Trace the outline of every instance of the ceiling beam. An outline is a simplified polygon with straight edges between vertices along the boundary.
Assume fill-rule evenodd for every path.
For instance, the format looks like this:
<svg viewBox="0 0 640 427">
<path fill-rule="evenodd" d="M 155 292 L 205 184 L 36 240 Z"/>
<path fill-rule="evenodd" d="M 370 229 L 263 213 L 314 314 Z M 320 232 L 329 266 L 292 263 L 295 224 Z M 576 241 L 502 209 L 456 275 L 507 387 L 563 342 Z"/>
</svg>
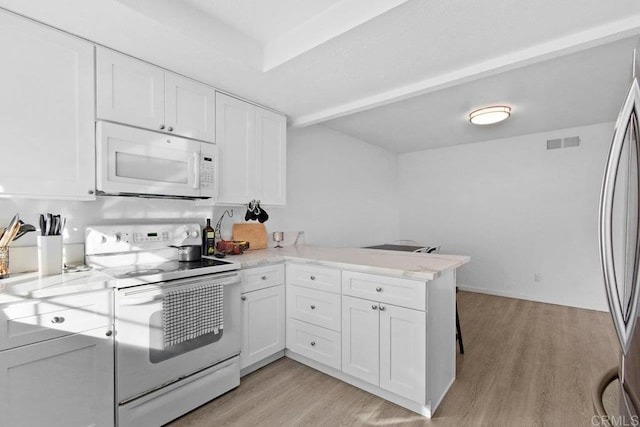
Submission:
<svg viewBox="0 0 640 427">
<path fill-rule="evenodd" d="M 373 19 L 406 2 L 408 0 L 342 0 L 321 13 L 304 22 L 281 36 L 267 43 L 263 48 L 263 62 L 262 71 L 266 72 L 336 37 Z"/>
<path fill-rule="evenodd" d="M 485 61 L 479 62 L 457 70 L 435 76 L 413 83 L 309 114 L 291 118 L 289 126 L 296 128 L 308 126 L 415 97 L 522 67 L 584 50 L 636 35 L 640 35 L 640 13 L 627 18 L 579 32 Z"/>
</svg>

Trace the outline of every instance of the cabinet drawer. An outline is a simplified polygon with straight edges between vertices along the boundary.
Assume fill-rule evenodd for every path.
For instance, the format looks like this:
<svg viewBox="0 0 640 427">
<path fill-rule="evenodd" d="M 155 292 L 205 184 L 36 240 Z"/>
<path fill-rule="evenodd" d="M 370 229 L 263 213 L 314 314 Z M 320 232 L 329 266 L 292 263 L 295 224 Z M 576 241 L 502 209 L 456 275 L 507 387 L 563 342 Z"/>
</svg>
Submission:
<svg viewBox="0 0 640 427">
<path fill-rule="evenodd" d="M 341 297 L 340 295 L 292 285 L 287 285 L 287 316 L 291 318 L 303 321 L 339 332 L 341 329 Z"/>
<path fill-rule="evenodd" d="M 287 283 L 335 293 L 340 293 L 340 284 L 341 270 L 312 265 L 298 264 L 287 264 L 286 266 L 286 277 Z"/>
<path fill-rule="evenodd" d="M 287 332 L 286 347 L 292 351 L 321 363 L 339 370 L 341 367 L 341 338 L 338 332 L 333 331 L 293 319 L 288 319 L 287 324 Z"/>
<path fill-rule="evenodd" d="M 241 292 L 244 293 L 266 288 L 269 287 L 284 284 L 284 265 L 281 264 L 277 265 L 244 269 L 240 271 L 242 286 Z"/>
<path fill-rule="evenodd" d="M 419 310 L 426 310 L 426 282 L 401 278 L 396 278 L 356 272 L 347 271 L 343 271 L 342 276 L 342 294 L 382 302 Z"/>
<path fill-rule="evenodd" d="M 112 297 L 112 290 L 95 292 L 69 295 L 43 300 L 37 300 L 13 303 L 0 307 L 0 350 L 3 350 L 101 327 L 113 324 Z"/>
</svg>

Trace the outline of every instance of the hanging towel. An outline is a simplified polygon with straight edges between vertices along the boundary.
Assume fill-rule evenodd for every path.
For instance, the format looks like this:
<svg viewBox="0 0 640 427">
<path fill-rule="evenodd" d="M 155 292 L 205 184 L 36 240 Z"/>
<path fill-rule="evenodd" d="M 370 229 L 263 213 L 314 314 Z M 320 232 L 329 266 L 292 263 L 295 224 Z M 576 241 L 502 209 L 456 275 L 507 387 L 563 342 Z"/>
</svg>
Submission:
<svg viewBox="0 0 640 427">
<path fill-rule="evenodd" d="M 164 297 L 162 318 L 164 341 L 164 346 L 169 347 L 195 338 L 202 335 L 210 333 L 219 334 L 223 328 L 223 285 L 213 283 L 196 287 L 168 292 Z"/>
</svg>

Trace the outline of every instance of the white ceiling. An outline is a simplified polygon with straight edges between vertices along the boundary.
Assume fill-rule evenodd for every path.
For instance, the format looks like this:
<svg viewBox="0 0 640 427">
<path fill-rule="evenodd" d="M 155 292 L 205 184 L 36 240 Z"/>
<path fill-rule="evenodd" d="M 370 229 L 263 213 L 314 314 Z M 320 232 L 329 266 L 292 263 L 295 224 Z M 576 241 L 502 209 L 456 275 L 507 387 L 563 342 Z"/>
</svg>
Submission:
<svg viewBox="0 0 640 427">
<path fill-rule="evenodd" d="M 569 0 L 450 0 L 446 1 L 408 0 L 317 0 L 310 2 L 287 0 L 103 0 L 95 3 L 84 0 L 0 0 L 1 6 L 204 82 L 286 113 L 293 127 L 322 123 L 393 150 L 406 151 L 572 126 L 579 122 L 612 120 L 621 100 L 614 100 L 627 86 L 623 56 L 632 43 L 620 41 L 640 34 L 640 4 L 637 0 L 597 1 Z M 466 125 L 467 110 L 499 100 L 514 103 L 514 116 L 503 126 L 480 130 Z M 438 103 L 437 119 L 422 120 Z M 550 101 L 555 113 L 547 112 Z M 599 78 L 597 86 L 587 84 Z"/>
<path fill-rule="evenodd" d="M 187 6 L 191 6 L 212 17 L 225 22 L 233 28 L 247 35 L 263 45 L 281 36 L 325 11 L 329 8 L 341 2 L 341 0 L 315 0 L 311 1 L 287 0 L 180 0 Z"/>
<path fill-rule="evenodd" d="M 324 125 L 396 152 L 409 152 L 425 149 L 508 137 L 512 136 L 614 121 L 630 86 L 632 74 L 632 52 L 637 42 L 634 37 L 481 79 L 328 121 Z M 478 126 L 468 123 L 468 113 L 487 105 L 508 105 L 512 107 L 512 115 L 508 120 L 494 125 Z"/>
</svg>

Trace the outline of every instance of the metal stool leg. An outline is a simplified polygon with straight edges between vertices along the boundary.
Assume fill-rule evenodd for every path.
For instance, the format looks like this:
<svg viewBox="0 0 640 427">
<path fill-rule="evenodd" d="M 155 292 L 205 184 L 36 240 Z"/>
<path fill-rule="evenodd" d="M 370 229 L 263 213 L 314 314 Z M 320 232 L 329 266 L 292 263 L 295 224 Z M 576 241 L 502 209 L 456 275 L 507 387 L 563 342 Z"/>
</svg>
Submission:
<svg viewBox="0 0 640 427">
<path fill-rule="evenodd" d="M 460 352 L 462 354 L 464 354 L 464 347 L 461 332 L 459 317 L 458 313 L 457 302 L 456 303 L 456 339 L 458 343 Z M 457 293 L 457 288 L 456 291 Z"/>
</svg>

